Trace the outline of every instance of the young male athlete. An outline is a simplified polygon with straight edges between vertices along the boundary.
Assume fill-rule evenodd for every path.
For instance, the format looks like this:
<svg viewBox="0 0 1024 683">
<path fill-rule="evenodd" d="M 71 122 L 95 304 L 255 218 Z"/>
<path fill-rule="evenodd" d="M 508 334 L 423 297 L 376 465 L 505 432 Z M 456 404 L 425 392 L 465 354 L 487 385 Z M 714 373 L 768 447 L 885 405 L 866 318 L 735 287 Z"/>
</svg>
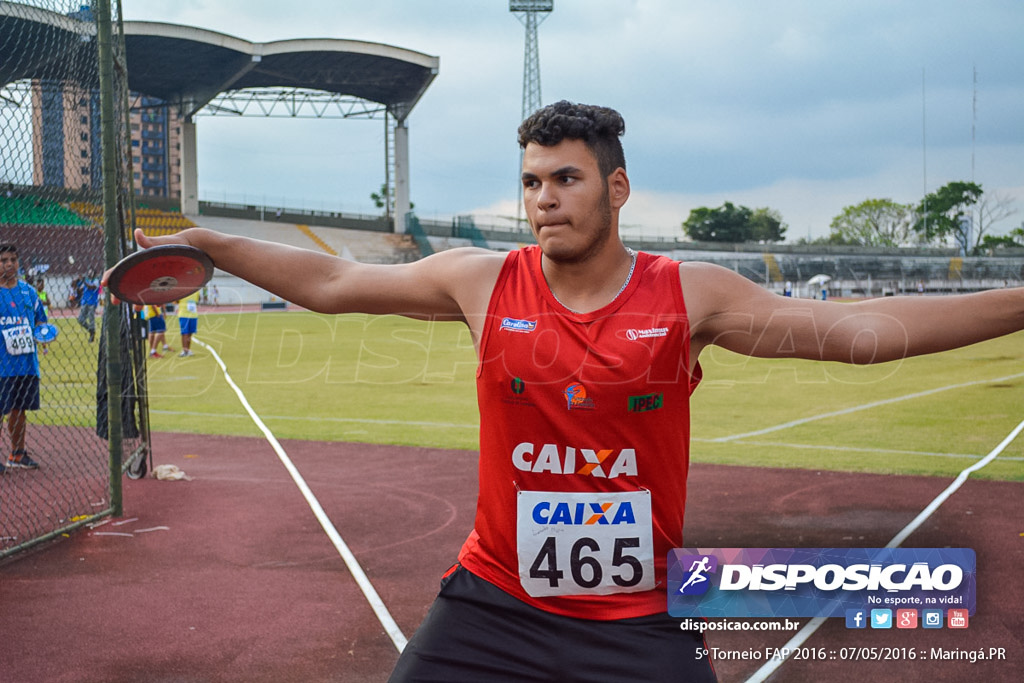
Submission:
<svg viewBox="0 0 1024 683">
<path fill-rule="evenodd" d="M 191 341 L 198 328 L 198 310 L 200 293 L 197 291 L 176 302 L 182 348 L 179 357 L 187 357 L 195 354 L 191 349 Z"/>
<path fill-rule="evenodd" d="M 147 323 L 148 331 L 149 357 L 156 359 L 164 357 L 160 352 L 162 349 L 165 353 L 173 350 L 166 342 L 166 321 L 163 306 L 158 306 L 149 305 L 142 307 L 141 312 Z"/>
<path fill-rule="evenodd" d="M 39 465 L 26 450 L 27 411 L 40 409 L 39 361 L 33 335 L 34 326 L 47 322 L 47 314 L 35 288 L 19 279 L 19 254 L 15 244 L 0 244 L 0 334 L 3 338 L 0 344 L 0 415 L 7 417 L 11 449 L 9 457 L 0 458 L 0 475 L 8 469 L 38 469 Z"/>
<path fill-rule="evenodd" d="M 89 332 L 89 341 L 93 342 L 95 338 L 95 325 L 96 311 L 99 299 L 99 289 L 100 283 L 94 270 L 90 270 L 87 276 L 82 279 L 82 287 L 79 301 L 80 309 L 77 318 L 78 324 Z"/>
<path fill-rule="evenodd" d="M 669 548 L 682 547 L 689 445 L 689 398 L 701 375 L 698 358 L 703 347 L 714 344 L 747 355 L 872 363 L 949 349 L 1024 329 L 1024 289 L 1005 289 L 961 296 L 875 299 L 851 304 L 777 297 L 727 269 L 704 263 L 683 263 L 626 248 L 618 235 L 618 216 L 631 191 L 621 144 L 623 119 L 612 109 L 561 102 L 534 113 L 519 128 L 524 203 L 537 244 L 505 254 L 474 248 L 453 249 L 401 266 L 361 264 L 291 247 L 194 228 L 162 239 L 136 234 L 142 247 L 182 242 L 204 249 L 219 267 L 303 307 L 326 313 L 359 312 L 462 321 L 470 329 L 479 359 L 477 383 L 481 425 L 478 505 L 474 526 L 427 617 L 402 654 L 391 678 L 395 681 L 714 681 L 707 659 L 693 656 L 703 639 L 666 615 L 666 567 Z"/>
</svg>

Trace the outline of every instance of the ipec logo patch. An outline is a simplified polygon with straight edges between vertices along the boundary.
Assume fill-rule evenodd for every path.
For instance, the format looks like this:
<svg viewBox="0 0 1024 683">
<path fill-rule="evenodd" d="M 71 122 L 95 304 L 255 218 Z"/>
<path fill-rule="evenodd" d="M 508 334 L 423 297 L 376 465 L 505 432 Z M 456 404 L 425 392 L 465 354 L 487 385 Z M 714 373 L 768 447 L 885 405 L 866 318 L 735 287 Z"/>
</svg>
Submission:
<svg viewBox="0 0 1024 683">
<path fill-rule="evenodd" d="M 713 555 L 685 555 L 680 560 L 680 565 L 686 569 L 678 593 L 684 595 L 701 595 L 707 592 L 711 584 L 710 575 L 716 573 L 718 566 L 718 558 Z"/>
<path fill-rule="evenodd" d="M 664 397 L 662 393 L 653 393 L 648 395 L 630 396 L 628 399 L 628 412 L 644 412 L 659 409 L 664 405 Z"/>
<path fill-rule="evenodd" d="M 517 395 L 521 395 L 524 391 L 525 387 L 524 383 L 522 379 L 517 377 L 510 381 L 510 386 L 513 393 Z"/>
</svg>

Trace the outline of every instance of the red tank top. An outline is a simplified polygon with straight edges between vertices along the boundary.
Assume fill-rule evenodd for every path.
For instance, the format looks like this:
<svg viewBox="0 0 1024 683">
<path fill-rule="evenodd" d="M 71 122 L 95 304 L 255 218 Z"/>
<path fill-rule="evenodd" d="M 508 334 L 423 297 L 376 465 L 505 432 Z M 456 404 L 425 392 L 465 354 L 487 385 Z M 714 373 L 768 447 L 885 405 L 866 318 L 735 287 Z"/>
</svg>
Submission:
<svg viewBox="0 0 1024 683">
<path fill-rule="evenodd" d="M 679 280 L 677 261 L 640 252 L 627 288 L 606 307 L 583 315 L 571 312 L 554 299 L 541 270 L 541 250 L 532 246 L 508 254 L 492 294 L 481 340 L 477 387 L 481 419 L 478 505 L 474 528 L 459 554 L 463 567 L 531 605 L 555 613 L 590 619 L 621 619 L 666 611 L 666 556 L 671 548 L 681 547 L 689 448 L 689 398 L 699 379 L 699 371 L 689 376 L 689 326 Z"/>
</svg>

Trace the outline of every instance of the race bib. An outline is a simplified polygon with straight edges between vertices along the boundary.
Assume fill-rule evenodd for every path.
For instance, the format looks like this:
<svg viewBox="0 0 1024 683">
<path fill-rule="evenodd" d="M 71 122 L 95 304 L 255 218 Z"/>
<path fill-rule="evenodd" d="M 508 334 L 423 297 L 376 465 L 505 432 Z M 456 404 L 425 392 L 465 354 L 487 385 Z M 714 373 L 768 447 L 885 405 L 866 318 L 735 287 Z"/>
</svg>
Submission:
<svg viewBox="0 0 1024 683">
<path fill-rule="evenodd" d="M 186 310 L 190 313 L 197 313 L 198 309 L 198 304 L 194 301 L 187 301 L 186 304 Z"/>
<path fill-rule="evenodd" d="M 35 351 L 34 341 L 31 327 L 27 325 L 21 325 L 19 326 L 4 328 L 2 331 L 7 353 L 10 355 L 19 355 L 30 354 Z"/>
<path fill-rule="evenodd" d="M 655 586 L 652 522 L 650 492 L 642 490 L 633 492 L 603 493 L 578 493 L 523 491 L 518 492 L 517 549 L 520 581 L 527 594 L 534 597 L 618 593 L 652 590 Z"/>
</svg>

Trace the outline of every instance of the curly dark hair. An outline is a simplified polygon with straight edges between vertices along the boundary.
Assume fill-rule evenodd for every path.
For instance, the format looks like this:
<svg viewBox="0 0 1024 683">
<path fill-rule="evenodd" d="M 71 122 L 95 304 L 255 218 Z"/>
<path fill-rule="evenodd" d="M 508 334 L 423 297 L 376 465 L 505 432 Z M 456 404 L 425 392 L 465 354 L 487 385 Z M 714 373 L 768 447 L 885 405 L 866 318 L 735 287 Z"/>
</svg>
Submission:
<svg viewBox="0 0 1024 683">
<path fill-rule="evenodd" d="M 537 110 L 522 123 L 518 130 L 518 143 L 523 150 L 531 142 L 544 146 L 554 146 L 566 139 L 583 141 L 588 149 L 596 158 L 600 172 L 605 178 L 618 168 L 626 168 L 623 149 L 619 137 L 625 133 L 625 124 L 621 115 L 613 109 L 594 105 L 577 104 L 563 100 Z"/>
</svg>

